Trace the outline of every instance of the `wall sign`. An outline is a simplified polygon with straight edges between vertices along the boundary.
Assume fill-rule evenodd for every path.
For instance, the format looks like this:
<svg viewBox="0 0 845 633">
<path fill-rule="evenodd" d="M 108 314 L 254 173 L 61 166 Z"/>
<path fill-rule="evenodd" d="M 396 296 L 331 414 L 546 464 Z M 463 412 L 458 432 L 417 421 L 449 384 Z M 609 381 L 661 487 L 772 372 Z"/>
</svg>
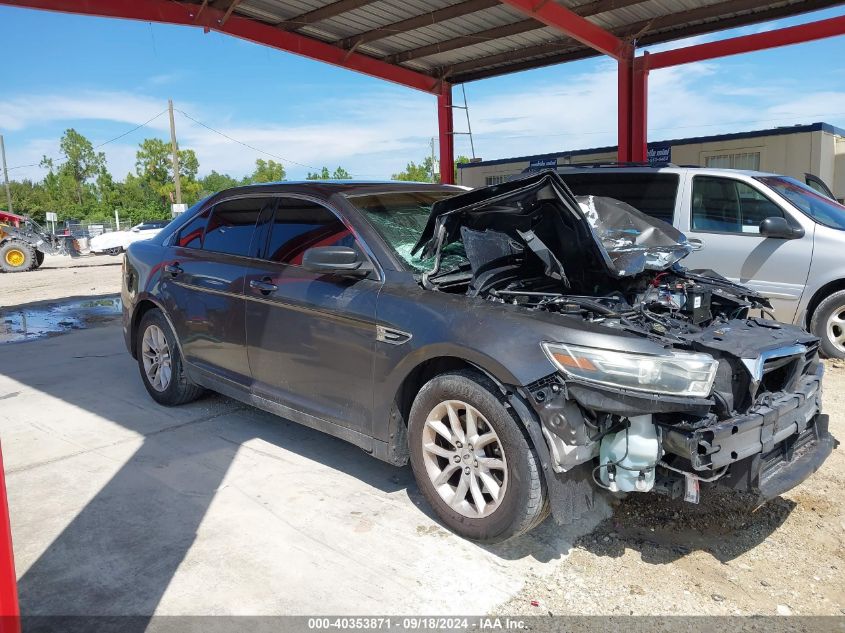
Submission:
<svg viewBox="0 0 845 633">
<path fill-rule="evenodd" d="M 665 143 L 649 143 L 647 147 L 647 156 L 649 164 L 660 163 L 666 163 L 671 162 L 671 144 Z"/>
</svg>

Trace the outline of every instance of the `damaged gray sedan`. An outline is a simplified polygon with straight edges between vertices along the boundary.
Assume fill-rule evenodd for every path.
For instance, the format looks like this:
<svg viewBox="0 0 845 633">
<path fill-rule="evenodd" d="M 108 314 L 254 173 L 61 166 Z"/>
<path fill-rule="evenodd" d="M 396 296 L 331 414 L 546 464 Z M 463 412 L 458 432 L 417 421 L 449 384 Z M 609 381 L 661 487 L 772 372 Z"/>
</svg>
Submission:
<svg viewBox="0 0 845 633">
<path fill-rule="evenodd" d="M 422 493 L 447 527 L 468 538 L 494 543 L 529 531 L 549 514 L 562 523 L 575 520 L 597 488 L 621 493 L 666 495 L 696 503 L 710 486 L 725 486 L 770 499 L 795 486 L 820 467 L 835 445 L 821 407 L 822 373 L 817 339 L 800 328 L 771 320 L 768 300 L 709 271 L 690 271 L 679 265 L 692 248 L 676 229 L 613 199 L 574 196 L 555 173 L 549 172 L 468 193 L 453 187 L 407 183 L 284 183 L 229 189 L 198 205 L 155 238 L 128 248 L 123 298 L 125 335 L 150 395 L 162 404 L 181 404 L 209 388 L 344 439 L 395 465 L 410 462 Z"/>
</svg>

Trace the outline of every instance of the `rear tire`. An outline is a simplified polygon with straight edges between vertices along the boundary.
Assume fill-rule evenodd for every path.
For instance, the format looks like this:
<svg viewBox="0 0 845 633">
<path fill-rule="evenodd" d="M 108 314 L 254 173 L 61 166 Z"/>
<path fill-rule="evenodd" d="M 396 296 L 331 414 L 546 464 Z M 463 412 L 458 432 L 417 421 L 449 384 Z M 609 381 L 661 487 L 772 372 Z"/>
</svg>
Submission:
<svg viewBox="0 0 845 633">
<path fill-rule="evenodd" d="M 25 242 L 18 240 L 10 240 L 0 245 L 0 268 L 5 272 L 23 272 L 28 271 L 36 267 L 36 250 L 31 246 Z"/>
<path fill-rule="evenodd" d="M 519 424 L 496 395 L 495 386 L 483 375 L 469 370 L 437 376 L 424 385 L 414 401 L 409 418 L 410 462 L 420 490 L 443 523 L 453 532 L 472 540 L 489 543 L 500 542 L 527 532 L 540 523 L 548 513 L 547 495 L 538 457 Z"/>
<path fill-rule="evenodd" d="M 823 355 L 829 358 L 845 358 L 845 290 L 841 290 L 830 295 L 819 304 L 813 314 L 810 324 L 810 331 L 821 339 L 820 347 Z"/>
<path fill-rule="evenodd" d="M 152 309 L 144 314 L 137 331 L 137 360 L 143 383 L 151 397 L 160 404 L 167 406 L 175 406 L 185 404 L 198 398 L 205 392 L 202 388 L 190 382 L 184 374 L 181 356 L 175 336 L 162 312 L 158 309 Z"/>
</svg>

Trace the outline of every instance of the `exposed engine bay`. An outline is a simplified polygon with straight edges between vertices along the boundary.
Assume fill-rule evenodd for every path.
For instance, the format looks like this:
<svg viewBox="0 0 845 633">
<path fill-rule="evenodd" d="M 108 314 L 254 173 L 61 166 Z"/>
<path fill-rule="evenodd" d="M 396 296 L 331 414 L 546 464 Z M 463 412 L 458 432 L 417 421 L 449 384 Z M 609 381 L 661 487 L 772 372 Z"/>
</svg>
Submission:
<svg viewBox="0 0 845 633">
<path fill-rule="evenodd" d="M 711 271 L 684 269 L 679 262 L 694 249 L 682 232 L 618 200 L 589 196 L 575 197 L 555 172 L 550 171 L 437 201 L 414 252 L 433 259 L 433 267 L 420 276 L 420 283 L 429 290 L 460 294 L 598 325 L 622 336 L 646 339 L 654 344 L 654 353 L 647 355 L 572 345 L 566 341 L 543 343 L 546 354 L 559 371 L 525 389 L 524 396 L 538 415 L 556 474 L 588 467 L 594 484 L 612 491 L 655 491 L 697 502 L 700 483 L 717 482 L 772 497 L 793 486 L 821 464 L 833 448 L 826 417 L 820 414 L 821 374 L 817 339 L 800 328 L 774 321 L 768 299 Z M 443 257 L 448 247 L 453 254 L 462 245 L 461 257 Z"/>
</svg>

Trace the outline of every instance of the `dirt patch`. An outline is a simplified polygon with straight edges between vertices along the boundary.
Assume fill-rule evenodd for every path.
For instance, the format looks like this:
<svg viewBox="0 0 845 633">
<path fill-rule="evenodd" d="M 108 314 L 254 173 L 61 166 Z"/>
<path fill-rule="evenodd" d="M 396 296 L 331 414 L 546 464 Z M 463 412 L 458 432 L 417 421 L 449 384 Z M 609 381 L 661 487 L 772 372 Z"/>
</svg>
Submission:
<svg viewBox="0 0 845 633">
<path fill-rule="evenodd" d="M 578 540 L 572 552 L 553 576 L 530 576 L 522 592 L 494 612 L 499 615 L 785 615 L 845 615 L 845 589 L 841 580 L 845 571 L 845 450 L 838 448 L 818 472 L 794 490 L 759 507 L 750 496 L 718 490 L 702 490 L 702 503 L 693 505 L 660 497 L 632 495 L 615 504 L 614 515 L 590 534 Z M 823 405 L 830 416 L 830 431 L 841 440 L 845 437 L 845 368 L 844 363 L 828 361 Z"/>
<path fill-rule="evenodd" d="M 23 273 L 0 273 L 0 308 L 42 302 L 51 302 L 71 298 L 91 298 L 119 294 L 121 285 L 121 270 L 122 256 L 93 256 L 75 259 L 65 256 L 48 256 L 40 269 Z"/>
</svg>

